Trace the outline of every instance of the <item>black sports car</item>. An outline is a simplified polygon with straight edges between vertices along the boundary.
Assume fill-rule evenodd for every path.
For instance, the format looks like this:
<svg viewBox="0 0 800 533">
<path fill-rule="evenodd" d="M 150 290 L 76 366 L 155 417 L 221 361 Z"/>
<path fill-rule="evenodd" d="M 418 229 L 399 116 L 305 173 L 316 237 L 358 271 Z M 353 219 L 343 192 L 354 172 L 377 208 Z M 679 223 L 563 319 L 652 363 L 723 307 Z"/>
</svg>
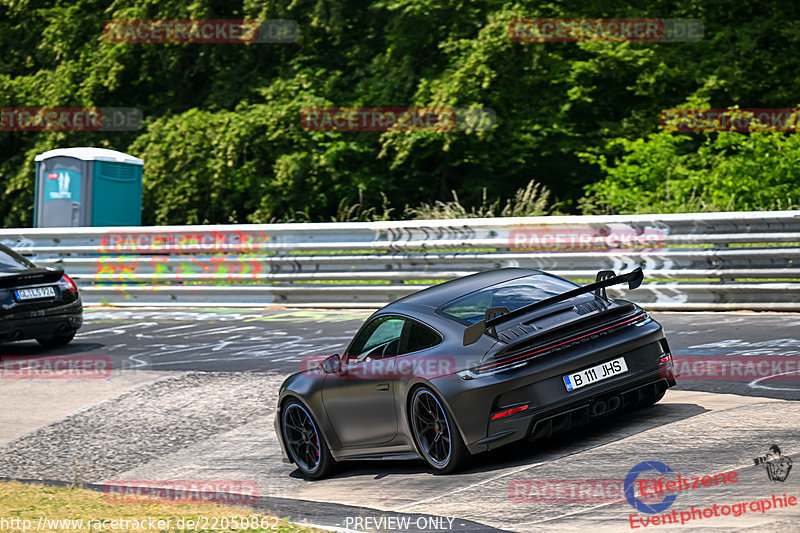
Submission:
<svg viewBox="0 0 800 533">
<path fill-rule="evenodd" d="M 532 269 L 506 268 L 479 273 L 431 287 L 387 305 L 367 319 L 346 350 L 287 378 L 280 388 L 275 426 L 286 462 L 294 462 L 306 477 L 319 478 L 329 473 L 337 460 L 423 458 L 436 472 L 449 473 L 461 466 L 472 455 L 521 439 L 537 440 L 622 410 L 659 402 L 668 388 L 675 385 L 672 358 L 661 326 L 636 304 L 607 298 L 606 287 L 627 282 L 631 290 L 639 286 L 643 276 L 641 268 L 617 277 L 610 271 L 599 271 L 596 282 L 584 286 Z"/>
<path fill-rule="evenodd" d="M 82 305 L 77 286 L 61 269 L 50 267 L 38 267 L 6 246 L 0 244 L 0 342 L 14 341 L 34 338 L 41 344 L 47 346 L 57 346 L 69 343 L 82 324 Z"/>
</svg>

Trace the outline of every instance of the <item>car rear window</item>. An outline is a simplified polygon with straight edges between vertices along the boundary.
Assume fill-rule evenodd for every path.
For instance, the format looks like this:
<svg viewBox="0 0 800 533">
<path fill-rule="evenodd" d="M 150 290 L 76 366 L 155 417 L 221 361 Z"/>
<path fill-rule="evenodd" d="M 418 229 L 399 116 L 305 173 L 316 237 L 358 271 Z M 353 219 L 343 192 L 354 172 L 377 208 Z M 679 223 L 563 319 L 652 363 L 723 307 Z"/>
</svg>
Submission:
<svg viewBox="0 0 800 533">
<path fill-rule="evenodd" d="M 469 294 L 446 304 L 439 309 L 439 313 L 462 322 L 473 324 L 483 319 L 486 310 L 491 307 L 505 307 L 511 311 L 562 293 L 575 288 L 576 284 L 545 274 L 534 274 L 527 276 L 507 281 Z"/>
<path fill-rule="evenodd" d="M 18 254 L 9 249 L 4 246 L 0 247 L 0 272 L 8 272 L 25 270 L 33 266 L 31 263 Z"/>
</svg>

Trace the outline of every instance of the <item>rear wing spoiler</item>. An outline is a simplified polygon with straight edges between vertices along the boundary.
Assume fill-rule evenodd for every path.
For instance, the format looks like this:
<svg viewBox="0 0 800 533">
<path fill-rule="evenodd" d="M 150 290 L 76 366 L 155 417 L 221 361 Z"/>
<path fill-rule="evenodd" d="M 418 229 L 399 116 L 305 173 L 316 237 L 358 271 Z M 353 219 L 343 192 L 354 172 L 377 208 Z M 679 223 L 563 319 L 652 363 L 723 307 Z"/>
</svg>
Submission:
<svg viewBox="0 0 800 533">
<path fill-rule="evenodd" d="M 532 312 L 586 293 L 594 291 L 596 296 L 607 299 L 605 288 L 611 286 L 628 282 L 628 288 L 632 290 L 640 286 L 643 280 L 643 271 L 640 267 L 628 273 L 615 276 L 612 271 L 600 271 L 597 275 L 597 281 L 511 311 L 504 307 L 497 307 L 486 309 L 483 320 L 466 328 L 463 339 L 463 345 L 468 346 L 478 341 L 482 335 L 489 331 L 493 331 L 496 338 L 496 327 Z"/>
</svg>

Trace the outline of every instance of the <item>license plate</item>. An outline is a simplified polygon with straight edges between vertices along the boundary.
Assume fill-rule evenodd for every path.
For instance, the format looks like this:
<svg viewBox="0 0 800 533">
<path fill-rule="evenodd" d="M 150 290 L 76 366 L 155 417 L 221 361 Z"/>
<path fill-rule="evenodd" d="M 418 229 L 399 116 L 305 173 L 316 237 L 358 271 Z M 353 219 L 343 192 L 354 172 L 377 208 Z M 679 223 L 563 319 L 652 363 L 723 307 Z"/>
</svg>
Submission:
<svg viewBox="0 0 800 533">
<path fill-rule="evenodd" d="M 46 298 L 54 298 L 56 295 L 54 287 L 40 287 L 38 288 L 24 289 L 16 290 L 16 296 L 18 300 L 26 300 Z"/>
<path fill-rule="evenodd" d="M 562 377 L 568 392 L 609 378 L 627 372 L 628 369 L 623 356 L 619 358 L 599 364 L 590 368 L 582 370 Z"/>
</svg>

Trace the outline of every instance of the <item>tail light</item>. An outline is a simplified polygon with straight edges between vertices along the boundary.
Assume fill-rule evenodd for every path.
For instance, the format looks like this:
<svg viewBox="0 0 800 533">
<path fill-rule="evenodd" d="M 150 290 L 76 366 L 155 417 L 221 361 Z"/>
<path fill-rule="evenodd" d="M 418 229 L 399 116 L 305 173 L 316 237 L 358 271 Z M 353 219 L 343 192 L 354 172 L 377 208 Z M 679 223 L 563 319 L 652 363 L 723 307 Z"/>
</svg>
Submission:
<svg viewBox="0 0 800 533">
<path fill-rule="evenodd" d="M 527 410 L 530 404 L 527 404 L 516 407 L 500 412 L 496 413 L 492 415 L 491 419 L 494 420 L 507 416 L 520 412 Z"/>
<path fill-rule="evenodd" d="M 660 361 L 660 372 L 661 376 L 671 381 L 675 381 L 676 377 L 675 372 L 674 362 L 671 353 L 666 353 L 661 356 Z"/>
<path fill-rule="evenodd" d="M 64 283 L 69 291 L 69 292 L 74 293 L 78 293 L 78 288 L 74 281 L 68 276 L 67 275 L 63 275 L 61 279 L 62 283 Z"/>
</svg>

